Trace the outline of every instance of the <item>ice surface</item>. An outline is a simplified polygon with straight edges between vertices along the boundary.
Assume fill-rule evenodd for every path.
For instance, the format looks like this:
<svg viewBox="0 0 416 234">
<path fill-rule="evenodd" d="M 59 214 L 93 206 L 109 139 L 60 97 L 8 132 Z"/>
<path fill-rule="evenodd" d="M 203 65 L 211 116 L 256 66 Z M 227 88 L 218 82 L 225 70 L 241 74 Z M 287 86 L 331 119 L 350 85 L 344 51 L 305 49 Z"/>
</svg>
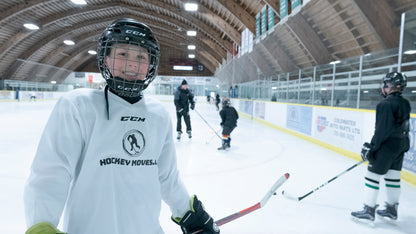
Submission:
<svg viewBox="0 0 416 234">
<path fill-rule="evenodd" d="M 222 233 L 348 233 L 416 233 L 416 187 L 403 181 L 398 220 L 393 222 L 376 217 L 374 225 L 363 224 L 352 219 L 349 212 L 362 209 L 364 182 L 366 165 L 360 165 L 299 202 L 286 199 L 281 194 L 282 190 L 296 196 L 303 195 L 340 173 L 357 162 L 334 152 L 241 116 L 238 122 L 238 126 L 231 135 L 231 149 L 227 151 L 218 151 L 221 141 L 195 112 L 191 110 L 192 139 L 188 139 L 185 133 L 180 141 L 176 141 L 178 164 L 183 180 L 191 194 L 196 194 L 211 215 L 217 220 L 253 205 L 261 200 L 267 191 L 280 176 L 288 171 L 290 178 L 278 191 L 277 195 L 271 197 L 266 206 L 220 227 Z M 0 233 L 21 234 L 26 230 L 23 208 L 23 189 L 39 139 L 55 101 L 39 101 L 35 102 L 0 102 L 0 184 L 2 188 L 0 195 Z M 220 118 L 214 104 L 198 103 L 195 108 L 213 128 L 219 130 Z M 170 209 L 163 203 L 160 219 L 161 224 L 166 233 L 182 233 L 177 225 L 170 221 Z M 176 117 L 173 102 L 162 102 L 170 112 L 175 133 Z M 382 180 L 378 203 L 383 206 L 385 196 Z"/>
</svg>

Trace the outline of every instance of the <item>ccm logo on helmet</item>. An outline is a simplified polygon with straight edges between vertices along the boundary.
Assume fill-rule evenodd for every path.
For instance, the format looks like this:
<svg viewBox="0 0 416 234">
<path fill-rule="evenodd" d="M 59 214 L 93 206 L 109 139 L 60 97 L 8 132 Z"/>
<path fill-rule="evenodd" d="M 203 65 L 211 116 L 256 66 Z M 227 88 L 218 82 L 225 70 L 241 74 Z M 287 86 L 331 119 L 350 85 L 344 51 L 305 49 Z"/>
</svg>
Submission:
<svg viewBox="0 0 416 234">
<path fill-rule="evenodd" d="M 125 33 L 128 34 L 133 34 L 134 35 L 143 37 L 147 35 L 145 34 L 144 33 L 132 30 L 126 30 Z"/>
</svg>

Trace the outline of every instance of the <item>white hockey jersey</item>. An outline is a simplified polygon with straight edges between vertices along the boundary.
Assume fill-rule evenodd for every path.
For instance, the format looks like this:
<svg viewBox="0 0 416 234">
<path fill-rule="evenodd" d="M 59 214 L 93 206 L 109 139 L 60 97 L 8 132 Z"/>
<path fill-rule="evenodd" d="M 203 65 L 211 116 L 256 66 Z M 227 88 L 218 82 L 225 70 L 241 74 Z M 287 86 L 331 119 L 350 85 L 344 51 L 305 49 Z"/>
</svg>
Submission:
<svg viewBox="0 0 416 234">
<path fill-rule="evenodd" d="M 57 226 L 62 213 L 64 230 L 70 234 L 116 234 L 163 233 L 159 223 L 159 218 L 162 199 L 168 204 L 174 217 L 181 217 L 189 208 L 189 195 L 181 180 L 177 169 L 176 154 L 172 133 L 172 124 L 168 113 L 157 100 L 145 97 L 137 103 L 131 104 L 108 91 L 109 113 L 109 120 L 107 116 L 106 103 L 103 90 L 78 89 L 68 93 L 58 101 L 51 114 L 40 141 L 31 169 L 31 173 L 25 188 L 24 198 L 26 218 L 28 227 L 39 222 L 48 221 Z"/>
</svg>

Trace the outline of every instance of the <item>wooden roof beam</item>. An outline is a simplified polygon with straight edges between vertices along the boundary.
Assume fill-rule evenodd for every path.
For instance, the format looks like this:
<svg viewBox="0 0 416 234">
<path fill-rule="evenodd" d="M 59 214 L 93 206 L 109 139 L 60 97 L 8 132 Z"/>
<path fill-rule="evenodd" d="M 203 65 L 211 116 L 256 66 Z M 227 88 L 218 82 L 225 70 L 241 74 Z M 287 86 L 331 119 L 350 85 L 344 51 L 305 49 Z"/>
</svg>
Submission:
<svg viewBox="0 0 416 234">
<path fill-rule="evenodd" d="M 293 70 L 296 69 L 295 63 L 294 62 L 288 55 L 282 47 L 280 43 L 278 42 L 276 32 L 274 32 L 274 33 L 265 38 L 262 42 L 266 46 L 264 47 L 269 48 L 270 54 L 275 58 L 277 63 L 281 69 L 285 72 L 288 72 Z"/>
<path fill-rule="evenodd" d="M 387 1 L 378 1 L 375 5 L 374 1 L 368 0 L 350 0 L 353 4 L 359 11 L 362 17 L 367 20 L 368 24 L 371 28 L 375 35 L 379 36 L 381 42 L 384 42 L 385 48 L 393 48 L 398 47 L 399 43 L 399 39 L 400 31 L 399 27 L 396 23 L 397 17 L 393 9 L 389 6 Z"/>
<path fill-rule="evenodd" d="M 279 18 L 280 20 L 280 0 L 263 0 L 265 3 L 271 7 Z M 288 1 L 288 4 L 290 4 L 290 1 Z"/>
<path fill-rule="evenodd" d="M 285 23 L 292 32 L 298 39 L 306 50 L 314 60 L 316 64 L 325 64 L 329 62 L 332 58 L 331 54 L 323 43 L 321 39 L 316 32 L 311 26 L 301 13 L 299 13 L 289 18 L 287 22 Z"/>
<path fill-rule="evenodd" d="M 256 23 L 255 16 L 253 16 L 248 12 L 240 5 L 233 1 L 225 0 L 217 0 L 217 2 L 223 6 L 229 11 L 237 18 L 241 21 L 241 23 L 245 25 L 245 27 L 249 29 L 254 35 L 256 31 L 255 26 L 256 28 Z"/>
</svg>

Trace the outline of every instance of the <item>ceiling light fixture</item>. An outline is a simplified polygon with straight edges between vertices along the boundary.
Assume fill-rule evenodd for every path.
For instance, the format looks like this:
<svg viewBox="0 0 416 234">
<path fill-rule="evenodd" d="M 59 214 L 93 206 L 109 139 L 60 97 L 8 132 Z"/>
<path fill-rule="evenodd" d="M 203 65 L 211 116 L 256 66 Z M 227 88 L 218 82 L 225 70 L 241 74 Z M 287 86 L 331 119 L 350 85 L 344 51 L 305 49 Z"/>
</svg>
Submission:
<svg viewBox="0 0 416 234">
<path fill-rule="evenodd" d="M 64 40 L 64 42 L 63 40 L 64 44 L 69 45 L 75 45 L 75 42 L 71 40 Z"/>
<path fill-rule="evenodd" d="M 87 4 L 85 0 L 71 0 L 74 4 L 81 5 L 86 5 Z"/>
<path fill-rule="evenodd" d="M 196 48 L 196 46 L 194 45 L 188 45 L 187 49 L 188 48 L 190 50 L 195 50 Z"/>
<path fill-rule="evenodd" d="M 88 53 L 92 55 L 96 55 L 98 53 L 96 51 L 92 50 L 88 50 Z"/>
<path fill-rule="evenodd" d="M 183 70 L 192 71 L 193 69 L 193 67 L 191 66 L 183 66 L 175 65 L 174 67 L 173 65 L 173 70 Z"/>
<path fill-rule="evenodd" d="M 192 30 L 191 31 L 187 31 L 187 35 L 190 36 L 196 36 L 197 32 Z"/>
<path fill-rule="evenodd" d="M 404 54 L 410 55 L 411 54 L 416 54 L 416 50 L 407 50 L 409 51 L 405 51 Z"/>
<path fill-rule="evenodd" d="M 329 63 L 332 64 L 332 65 L 341 63 L 341 61 L 339 60 L 334 61 Z"/>
<path fill-rule="evenodd" d="M 195 58 L 195 54 L 190 54 L 189 53 L 188 58 Z"/>
<path fill-rule="evenodd" d="M 185 10 L 188 11 L 197 11 L 198 9 L 198 4 L 194 3 L 185 3 L 184 6 Z"/>
<path fill-rule="evenodd" d="M 28 28 L 26 29 L 34 30 L 38 30 L 39 28 L 40 27 L 32 23 L 27 23 L 23 25 L 25 26 L 24 27 Z"/>
</svg>

